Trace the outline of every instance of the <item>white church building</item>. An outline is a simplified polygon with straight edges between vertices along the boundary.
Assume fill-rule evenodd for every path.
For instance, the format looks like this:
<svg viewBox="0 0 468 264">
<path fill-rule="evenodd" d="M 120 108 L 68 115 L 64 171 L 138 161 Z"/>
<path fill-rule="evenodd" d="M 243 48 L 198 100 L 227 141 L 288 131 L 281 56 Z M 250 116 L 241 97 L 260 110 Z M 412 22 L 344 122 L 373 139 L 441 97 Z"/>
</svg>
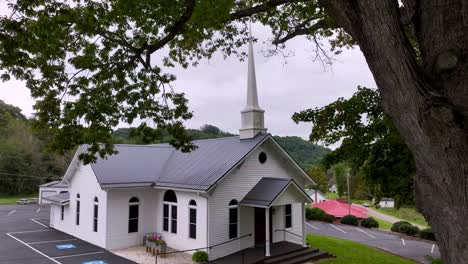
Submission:
<svg viewBox="0 0 468 264">
<path fill-rule="evenodd" d="M 249 43 L 247 102 L 245 109 L 241 111 L 242 126 L 238 136 L 194 141 L 198 148 L 190 153 L 183 153 L 166 144 L 146 145 L 115 145 L 119 153 L 85 166 L 78 158 L 79 154 L 86 150 L 86 146 L 79 147 L 61 182 L 61 186 L 68 186 L 68 192 L 44 198 L 51 201 L 50 222 L 51 227 L 106 249 L 115 250 L 140 245 L 145 234 L 153 232 L 160 233 L 171 249 L 186 250 L 196 248 L 207 248 L 210 260 L 216 259 L 256 245 L 265 245 L 265 255 L 270 256 L 270 244 L 282 241 L 287 241 L 305 246 L 305 203 L 311 203 L 311 198 L 303 191 L 306 185 L 315 184 L 307 174 L 272 137 L 264 126 L 264 111 L 260 108 L 258 101 L 252 44 Z"/>
</svg>

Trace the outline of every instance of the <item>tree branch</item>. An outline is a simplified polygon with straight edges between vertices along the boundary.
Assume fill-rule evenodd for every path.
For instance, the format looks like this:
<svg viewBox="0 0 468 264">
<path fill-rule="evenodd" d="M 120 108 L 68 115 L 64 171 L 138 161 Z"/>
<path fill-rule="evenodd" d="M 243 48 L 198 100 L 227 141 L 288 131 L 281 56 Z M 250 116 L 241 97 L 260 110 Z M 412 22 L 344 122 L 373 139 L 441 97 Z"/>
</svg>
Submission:
<svg viewBox="0 0 468 264">
<path fill-rule="evenodd" d="M 287 41 L 297 36 L 302 35 L 307 35 L 314 32 L 319 29 L 328 26 L 325 21 L 326 20 L 319 20 L 318 22 L 313 25 L 309 27 L 305 27 L 306 24 L 310 22 L 311 21 L 306 21 L 298 25 L 294 28 L 294 31 L 290 32 L 283 37 L 281 38 L 280 39 L 279 35 L 273 40 L 272 44 L 276 45 L 285 43 Z"/>
<path fill-rule="evenodd" d="M 308 2 L 312 0 L 270 0 L 270 1 L 260 4 L 250 8 L 237 11 L 233 13 L 231 13 L 229 21 L 230 20 L 235 20 L 246 17 L 251 16 L 255 14 L 267 11 L 273 8 L 284 4 L 298 2 Z"/>
</svg>

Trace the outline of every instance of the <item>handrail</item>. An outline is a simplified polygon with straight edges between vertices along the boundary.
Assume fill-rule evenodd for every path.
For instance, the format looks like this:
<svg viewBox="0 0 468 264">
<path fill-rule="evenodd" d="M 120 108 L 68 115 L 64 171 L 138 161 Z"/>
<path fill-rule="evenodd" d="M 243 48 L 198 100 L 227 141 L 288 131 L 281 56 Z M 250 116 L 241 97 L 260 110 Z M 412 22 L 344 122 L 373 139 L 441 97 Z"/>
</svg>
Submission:
<svg viewBox="0 0 468 264">
<path fill-rule="evenodd" d="M 275 232 L 280 231 L 282 231 L 296 236 L 300 238 L 302 238 L 304 237 L 299 235 L 284 229 L 276 229 Z"/>
</svg>

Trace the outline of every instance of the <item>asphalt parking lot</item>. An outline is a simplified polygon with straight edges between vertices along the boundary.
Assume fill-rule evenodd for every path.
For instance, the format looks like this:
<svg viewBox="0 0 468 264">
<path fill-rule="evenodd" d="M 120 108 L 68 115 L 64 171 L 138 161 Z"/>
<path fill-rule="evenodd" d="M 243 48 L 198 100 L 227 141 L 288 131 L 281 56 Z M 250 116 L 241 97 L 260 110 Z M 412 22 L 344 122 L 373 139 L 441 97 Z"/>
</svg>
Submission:
<svg viewBox="0 0 468 264">
<path fill-rule="evenodd" d="M 27 263 L 36 264 L 122 264 L 130 264 L 134 262 L 118 256 L 104 249 L 91 244 L 77 238 L 48 227 L 49 219 L 49 208 L 46 206 L 32 205 L 13 205 L 9 206 L 0 206 L 0 264 L 23 264 Z"/>
<path fill-rule="evenodd" d="M 324 223 L 325 222 L 310 221 L 306 224 L 307 228 L 307 233 L 322 235 L 344 239 L 355 241 L 390 252 L 421 263 L 429 263 L 425 256 L 440 257 L 439 250 L 437 244 L 419 240 L 406 239 L 396 234 L 384 232 L 373 229 L 344 225 Z"/>
</svg>

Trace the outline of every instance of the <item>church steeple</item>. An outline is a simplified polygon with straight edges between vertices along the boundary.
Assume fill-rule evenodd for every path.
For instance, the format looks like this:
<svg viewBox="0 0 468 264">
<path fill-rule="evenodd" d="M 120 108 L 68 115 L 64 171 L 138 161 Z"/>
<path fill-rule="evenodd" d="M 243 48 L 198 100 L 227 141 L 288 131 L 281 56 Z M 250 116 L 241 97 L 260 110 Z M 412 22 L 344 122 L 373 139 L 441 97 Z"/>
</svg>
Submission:
<svg viewBox="0 0 468 264">
<path fill-rule="evenodd" d="M 255 69 L 254 54 L 252 41 L 251 28 L 250 30 L 250 38 L 248 46 L 248 65 L 247 88 L 247 102 L 244 110 L 241 111 L 242 119 L 242 126 L 240 130 L 240 139 L 244 139 L 251 138 L 255 137 L 258 133 L 266 133 L 266 129 L 264 126 L 264 110 L 261 109 L 258 103 L 258 97 L 257 90 Z"/>
</svg>

